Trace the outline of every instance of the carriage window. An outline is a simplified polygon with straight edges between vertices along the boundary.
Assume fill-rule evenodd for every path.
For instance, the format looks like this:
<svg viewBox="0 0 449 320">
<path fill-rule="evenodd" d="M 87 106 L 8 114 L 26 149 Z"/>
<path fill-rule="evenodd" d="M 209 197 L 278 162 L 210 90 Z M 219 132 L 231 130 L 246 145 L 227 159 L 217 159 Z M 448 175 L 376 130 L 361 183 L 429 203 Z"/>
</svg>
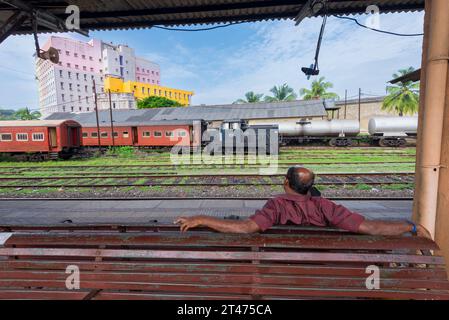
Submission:
<svg viewBox="0 0 449 320">
<path fill-rule="evenodd" d="M 161 137 L 162 135 L 162 133 L 158 131 L 155 131 L 154 134 L 155 137 Z"/>
<path fill-rule="evenodd" d="M 6 133 L 5 134 L 1 134 L 0 137 L 0 141 L 12 141 L 12 134 Z"/>
<path fill-rule="evenodd" d="M 113 135 L 114 137 L 118 137 L 118 132 L 114 132 Z"/>
<path fill-rule="evenodd" d="M 28 134 L 26 133 L 17 133 L 16 136 L 16 140 L 19 141 L 28 141 Z"/>
<path fill-rule="evenodd" d="M 91 135 L 92 138 L 97 138 L 98 137 L 98 133 L 96 132 L 92 132 Z"/>
<path fill-rule="evenodd" d="M 106 132 L 101 132 L 101 137 L 103 138 L 107 138 L 108 137 L 108 133 Z"/>
<path fill-rule="evenodd" d="M 83 138 L 88 138 L 88 133 L 87 132 L 83 132 L 82 135 Z"/>
<path fill-rule="evenodd" d="M 186 135 L 186 131 L 178 131 L 178 137 L 185 137 Z"/>
<path fill-rule="evenodd" d="M 42 133 L 33 133 L 32 140 L 33 141 L 44 141 L 44 134 Z"/>
<path fill-rule="evenodd" d="M 143 137 L 150 137 L 151 135 L 152 134 L 148 131 L 144 131 L 142 134 Z"/>
<path fill-rule="evenodd" d="M 173 132 L 171 131 L 166 131 L 165 134 L 166 137 L 172 137 L 173 136 Z"/>
<path fill-rule="evenodd" d="M 123 132 L 123 138 L 128 138 L 129 137 L 129 133 L 127 132 Z"/>
</svg>

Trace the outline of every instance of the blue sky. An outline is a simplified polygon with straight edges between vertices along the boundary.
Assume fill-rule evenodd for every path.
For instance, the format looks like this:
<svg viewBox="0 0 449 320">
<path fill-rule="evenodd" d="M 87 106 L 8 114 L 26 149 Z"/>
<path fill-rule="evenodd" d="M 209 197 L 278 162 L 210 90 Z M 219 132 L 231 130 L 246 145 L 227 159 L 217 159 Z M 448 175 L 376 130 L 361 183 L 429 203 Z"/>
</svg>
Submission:
<svg viewBox="0 0 449 320">
<path fill-rule="evenodd" d="M 161 64 L 162 85 L 195 91 L 193 104 L 220 104 L 231 103 L 249 91 L 268 94 L 271 87 L 285 83 L 291 85 L 297 93 L 301 87 L 308 87 L 312 79 L 308 81 L 299 69 L 303 66 L 308 66 L 312 63 L 318 34 L 321 22 L 321 18 L 310 18 L 296 28 L 291 20 L 249 23 L 203 32 L 179 32 L 156 29 L 100 32 L 91 32 L 90 36 L 110 42 L 127 44 L 136 49 L 136 54 Z M 349 96 L 356 96 L 360 86 L 365 94 L 380 95 L 384 93 L 386 84 L 397 69 L 411 66 L 419 68 L 421 59 L 422 37 L 400 37 L 377 33 L 360 27 L 350 21 L 329 17 L 320 55 L 320 75 L 334 83 L 334 91 L 343 97 L 346 88 Z M 32 109 L 38 109 L 37 85 L 34 77 L 33 40 L 31 36 L 13 36 L 0 45 L 0 108 L 18 108 L 27 106 Z M 408 14 L 381 14 L 380 19 L 380 29 L 404 33 L 422 33 L 423 13 Z M 367 16 L 355 16 L 362 23 L 366 22 Z M 67 36 L 88 40 L 84 37 L 71 34 Z M 47 36 L 42 34 L 39 41 L 43 44 Z"/>
</svg>

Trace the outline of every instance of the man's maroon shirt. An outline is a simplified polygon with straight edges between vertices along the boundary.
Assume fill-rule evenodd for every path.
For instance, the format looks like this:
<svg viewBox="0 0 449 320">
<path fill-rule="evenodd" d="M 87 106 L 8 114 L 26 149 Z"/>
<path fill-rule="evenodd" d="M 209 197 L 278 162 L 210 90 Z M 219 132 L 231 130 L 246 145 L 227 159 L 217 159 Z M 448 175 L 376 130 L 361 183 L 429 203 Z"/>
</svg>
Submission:
<svg viewBox="0 0 449 320">
<path fill-rule="evenodd" d="M 357 232 L 360 225 L 365 219 L 362 215 L 350 211 L 346 208 L 322 197 L 313 197 L 309 194 L 305 195 L 297 194 L 283 194 L 269 200 L 261 210 L 257 210 L 254 215 L 250 217 L 260 228 L 262 232 L 274 225 L 293 223 L 299 225 L 309 225 L 322 227 L 331 226 L 346 230 L 353 232 Z"/>
</svg>

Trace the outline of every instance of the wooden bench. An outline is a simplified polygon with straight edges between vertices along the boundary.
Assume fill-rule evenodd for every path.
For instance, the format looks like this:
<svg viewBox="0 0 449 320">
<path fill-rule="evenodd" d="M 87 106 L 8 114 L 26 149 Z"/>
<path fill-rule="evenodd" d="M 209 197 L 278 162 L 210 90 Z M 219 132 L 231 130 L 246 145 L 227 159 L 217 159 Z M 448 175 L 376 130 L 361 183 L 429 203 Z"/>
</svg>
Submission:
<svg viewBox="0 0 449 320">
<path fill-rule="evenodd" d="M 449 299 L 449 287 L 442 257 L 435 255 L 436 244 L 430 240 L 413 237 L 386 237 L 355 235 L 338 230 L 294 227 L 276 227 L 263 234 L 245 235 L 220 234 L 201 229 L 182 234 L 173 225 L 154 224 L 142 226 L 133 225 L 75 226 L 0 226 L 0 262 L 0 299 L 308 299 L 356 299 Z M 80 290 L 70 290 L 66 289 L 67 268 L 74 264 L 80 269 Z M 366 285 L 367 267 L 373 265 L 380 268 L 380 289 L 368 289 Z"/>
</svg>

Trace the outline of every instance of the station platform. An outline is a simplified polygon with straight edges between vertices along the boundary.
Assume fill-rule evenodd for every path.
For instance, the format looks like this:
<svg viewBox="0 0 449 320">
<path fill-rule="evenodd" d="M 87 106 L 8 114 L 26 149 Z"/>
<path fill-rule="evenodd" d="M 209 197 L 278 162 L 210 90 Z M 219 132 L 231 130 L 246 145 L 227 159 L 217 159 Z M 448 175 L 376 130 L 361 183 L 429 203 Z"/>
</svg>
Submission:
<svg viewBox="0 0 449 320">
<path fill-rule="evenodd" d="M 174 200 L 102 200 L 90 201 L 69 199 L 71 200 L 14 200 L 0 201 L 0 224 L 27 224 L 54 224 L 63 223 L 90 224 L 97 223 L 101 224 L 108 223 L 147 223 L 156 221 L 167 223 L 171 222 L 175 217 L 201 214 L 221 217 L 232 216 L 246 217 L 251 215 L 265 204 L 266 200 L 238 200 L 234 199 L 224 200 L 188 200 L 184 199 Z M 378 200 L 372 201 L 346 200 L 336 202 L 371 219 L 410 219 L 412 211 L 412 201 L 404 200 Z"/>
</svg>

